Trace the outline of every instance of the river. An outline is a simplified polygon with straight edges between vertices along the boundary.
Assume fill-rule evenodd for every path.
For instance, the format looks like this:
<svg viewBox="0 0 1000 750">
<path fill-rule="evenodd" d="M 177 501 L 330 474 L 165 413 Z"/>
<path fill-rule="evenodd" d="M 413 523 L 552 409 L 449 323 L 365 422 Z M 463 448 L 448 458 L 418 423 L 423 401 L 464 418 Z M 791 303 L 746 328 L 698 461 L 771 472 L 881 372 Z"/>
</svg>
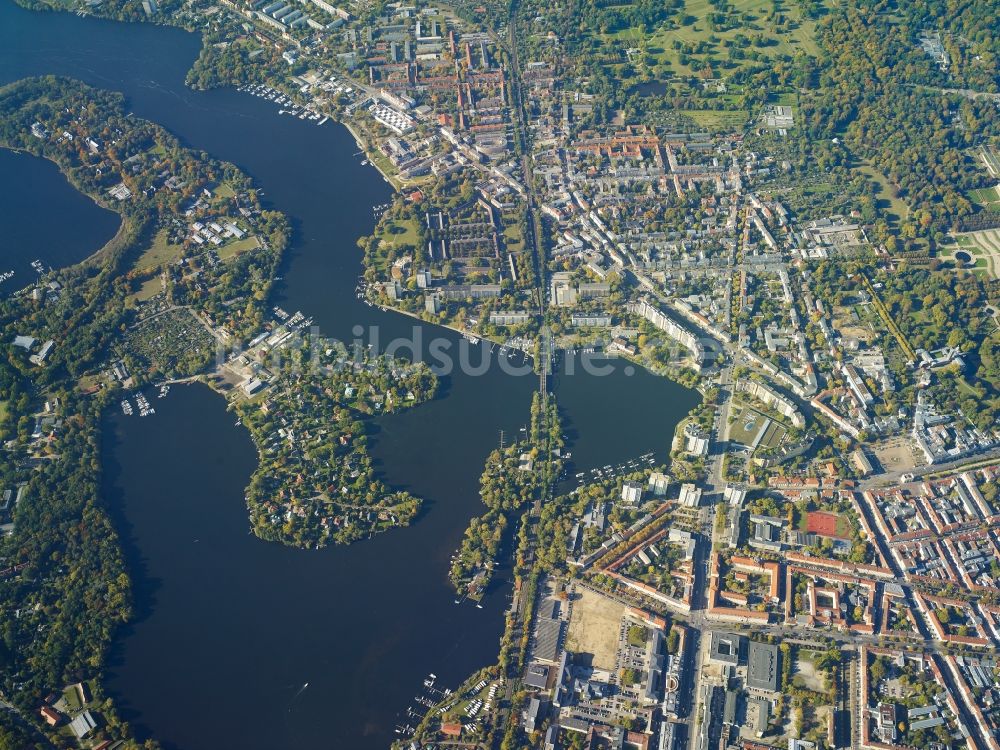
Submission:
<svg viewBox="0 0 1000 750">
<path fill-rule="evenodd" d="M 448 561 L 470 517 L 481 511 L 477 481 L 486 455 L 498 442 L 500 429 L 512 437 L 526 421 L 536 378 L 510 376 L 495 363 L 480 375 L 449 374 L 435 401 L 373 424 L 372 452 L 386 480 L 426 498 L 426 507 L 414 525 L 346 548 L 305 551 L 264 543 L 249 535 L 242 493 L 256 461 L 252 444 L 220 399 L 203 386 L 175 387 L 147 419 L 109 413 L 104 430 L 105 491 L 122 532 L 139 599 L 139 617 L 118 637 L 106 684 L 125 715 L 142 732 L 182 750 L 217 748 L 385 748 L 427 672 L 435 672 L 443 685 L 454 686 L 467 674 L 494 661 L 508 599 L 503 582 L 487 598 L 484 610 L 454 603 L 446 579 Z M 237 164 L 256 180 L 269 204 L 291 216 L 295 234 L 274 302 L 314 317 L 323 334 L 349 341 L 357 326 L 377 329 L 381 342 L 413 334 L 413 320 L 365 306 L 353 294 L 361 259 L 354 241 L 374 226 L 372 206 L 388 201 L 389 187 L 374 169 L 363 166 L 347 129 L 279 117 L 272 105 L 229 89 L 196 93 L 183 87 L 184 74 L 198 53 L 198 37 L 174 29 L 119 24 L 65 14 L 34 14 L 0 0 L 0 82 L 54 72 L 125 93 L 130 111 L 166 126 L 185 143 Z M 578 470 L 626 460 L 651 450 L 665 460 L 674 426 L 697 401 L 694 392 L 640 371 L 630 376 L 618 367 L 612 376 L 564 375 L 556 379 Z M 27 226 L 43 220 L 65 200 L 40 182 L 20 219 Z M 424 342 L 441 335 L 458 345 L 457 335 L 420 325 Z M 99 209 L 77 218 L 99 237 Z M 51 166 L 32 159 L 38 171 Z"/>
</svg>

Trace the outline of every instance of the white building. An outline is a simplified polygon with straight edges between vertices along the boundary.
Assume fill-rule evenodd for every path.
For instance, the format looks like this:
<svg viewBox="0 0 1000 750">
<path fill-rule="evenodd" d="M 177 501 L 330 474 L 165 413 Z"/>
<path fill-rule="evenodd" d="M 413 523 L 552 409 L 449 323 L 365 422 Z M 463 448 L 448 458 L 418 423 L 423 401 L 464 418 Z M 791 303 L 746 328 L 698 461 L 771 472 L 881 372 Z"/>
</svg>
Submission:
<svg viewBox="0 0 1000 750">
<path fill-rule="evenodd" d="M 630 504 L 637 504 L 641 501 L 643 493 L 643 488 L 641 484 L 633 482 L 625 482 L 622 487 L 621 498 L 623 502 Z"/>
<path fill-rule="evenodd" d="M 686 483 L 681 486 L 681 490 L 679 500 L 681 505 L 687 507 L 699 507 L 702 495 L 702 490 L 692 483 Z"/>
</svg>

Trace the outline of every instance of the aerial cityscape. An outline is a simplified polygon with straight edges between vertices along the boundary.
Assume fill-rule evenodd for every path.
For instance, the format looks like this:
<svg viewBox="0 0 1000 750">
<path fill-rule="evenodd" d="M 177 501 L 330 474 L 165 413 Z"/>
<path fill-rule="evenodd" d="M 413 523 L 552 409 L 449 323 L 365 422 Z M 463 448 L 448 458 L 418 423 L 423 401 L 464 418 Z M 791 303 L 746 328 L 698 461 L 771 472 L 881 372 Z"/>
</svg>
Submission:
<svg viewBox="0 0 1000 750">
<path fill-rule="evenodd" d="M 1000 2 L 772 0 L 0 0 L 0 608 L 0 750 L 291 750 L 832 750 L 836 748 L 1000 750 Z"/>
</svg>

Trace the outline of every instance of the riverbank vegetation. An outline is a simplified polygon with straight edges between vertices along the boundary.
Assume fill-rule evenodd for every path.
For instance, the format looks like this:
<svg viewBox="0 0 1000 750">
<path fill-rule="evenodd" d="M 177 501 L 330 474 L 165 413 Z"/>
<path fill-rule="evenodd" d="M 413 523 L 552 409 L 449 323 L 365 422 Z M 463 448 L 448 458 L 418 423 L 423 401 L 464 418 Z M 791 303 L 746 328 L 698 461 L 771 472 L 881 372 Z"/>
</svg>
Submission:
<svg viewBox="0 0 1000 750">
<path fill-rule="evenodd" d="M 540 503 L 547 498 L 552 483 L 560 474 L 563 466 L 561 424 L 555 402 L 536 393 L 533 398 L 529 431 L 522 439 L 494 450 L 487 459 L 481 479 L 480 497 L 487 510 L 484 515 L 473 518 L 452 561 L 449 578 L 458 593 L 478 600 L 488 587 L 502 545 L 509 536 L 509 527 L 515 517 L 533 503 Z"/>
<path fill-rule="evenodd" d="M 282 361 L 273 371 L 273 377 L 266 391 L 252 398 L 237 398 L 234 407 L 256 443 L 260 461 L 248 488 L 246 497 L 253 531 L 262 538 L 296 546 L 319 547 L 331 543 L 348 543 L 393 527 L 409 525 L 420 509 L 420 500 L 406 491 L 393 491 L 377 478 L 367 447 L 366 417 L 407 409 L 431 399 L 436 392 L 437 380 L 424 363 L 412 364 L 384 357 L 352 356 L 342 347 L 298 339 L 284 349 Z"/>
</svg>

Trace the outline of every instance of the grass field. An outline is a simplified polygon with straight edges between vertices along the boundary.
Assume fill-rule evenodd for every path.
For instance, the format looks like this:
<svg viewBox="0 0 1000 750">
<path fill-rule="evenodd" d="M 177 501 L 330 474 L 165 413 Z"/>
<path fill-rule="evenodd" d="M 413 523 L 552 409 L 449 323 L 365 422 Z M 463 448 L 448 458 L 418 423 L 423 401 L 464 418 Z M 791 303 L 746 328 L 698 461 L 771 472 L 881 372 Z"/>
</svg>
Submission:
<svg viewBox="0 0 1000 750">
<path fill-rule="evenodd" d="M 417 248 L 422 244 L 420 227 L 416 219 L 403 221 L 390 220 L 386 222 L 380 235 L 380 240 L 389 246 L 402 246 L 409 245 Z"/>
<path fill-rule="evenodd" d="M 787 429 L 782 424 L 750 407 L 742 404 L 737 406 L 734 412 L 735 421 L 730 426 L 729 435 L 730 439 L 742 445 L 766 448 L 773 448 L 778 446 L 787 433 Z"/>
<path fill-rule="evenodd" d="M 764 424 L 767 422 L 767 418 L 749 407 L 741 406 L 734 410 L 734 421 L 730 428 L 729 435 L 730 439 L 742 445 L 752 445 Z"/>
<path fill-rule="evenodd" d="M 167 265 L 171 262 L 179 258 L 183 250 L 182 246 L 169 243 L 167 229 L 160 229 L 154 238 L 152 245 L 145 251 L 135 264 L 135 271 L 145 271 Z"/>
<path fill-rule="evenodd" d="M 742 129 L 748 119 L 748 113 L 741 110 L 734 110 L 682 109 L 677 112 L 691 118 L 699 128 L 711 131 L 731 132 Z"/>
<path fill-rule="evenodd" d="M 897 225 L 909 215 L 909 209 L 906 203 L 895 195 L 895 190 L 887 178 L 868 164 L 862 164 L 854 167 L 855 170 L 863 174 L 873 182 L 878 188 L 876 195 L 878 208 L 885 214 L 892 225 Z"/>
<path fill-rule="evenodd" d="M 235 192 L 231 186 L 226 183 L 221 183 L 214 189 L 213 194 L 215 198 L 231 198 L 235 196 Z"/>
<path fill-rule="evenodd" d="M 143 282 L 138 291 L 129 296 L 136 302 L 143 302 L 147 301 L 162 291 L 162 283 L 159 273 L 151 278 Z"/>
<path fill-rule="evenodd" d="M 239 254 L 259 247 L 259 242 L 256 236 L 251 236 L 240 240 L 229 242 L 218 249 L 217 254 L 222 262 L 235 257 Z"/>
<path fill-rule="evenodd" d="M 503 236 L 506 249 L 511 252 L 518 252 L 522 250 L 524 245 L 524 241 L 518 225 L 514 224 L 508 224 L 504 229 Z"/>
<path fill-rule="evenodd" d="M 673 76 L 693 76 L 708 63 L 718 77 L 724 78 L 755 62 L 748 59 L 751 53 L 757 53 L 766 60 L 802 52 L 815 56 L 818 50 L 814 37 L 815 23 L 803 17 L 797 4 L 759 0 L 733 0 L 729 2 L 725 24 L 714 30 L 708 18 L 717 11 L 708 0 L 686 0 L 684 8 L 671 19 L 649 35 L 636 26 L 609 33 L 598 33 L 594 36 L 603 43 L 604 52 L 599 57 L 605 61 L 621 61 L 626 49 L 645 49 L 646 55 L 658 65 L 667 67 Z M 771 12 L 777 6 L 785 22 L 780 28 L 776 28 Z M 757 46 L 751 41 L 759 37 L 761 43 Z M 744 60 L 736 50 L 742 50 Z"/>
</svg>

